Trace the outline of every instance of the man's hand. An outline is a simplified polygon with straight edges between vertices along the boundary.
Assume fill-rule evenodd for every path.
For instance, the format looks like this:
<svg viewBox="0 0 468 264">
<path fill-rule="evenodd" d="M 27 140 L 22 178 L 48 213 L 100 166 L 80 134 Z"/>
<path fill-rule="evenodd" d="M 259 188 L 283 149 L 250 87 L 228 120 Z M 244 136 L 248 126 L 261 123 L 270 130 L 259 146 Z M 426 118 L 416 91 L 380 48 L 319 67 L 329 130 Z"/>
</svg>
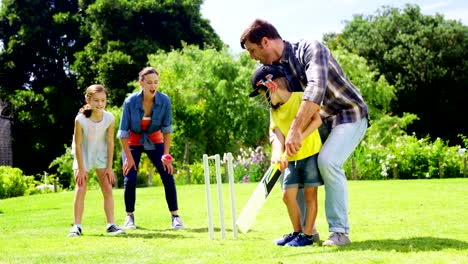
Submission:
<svg viewBox="0 0 468 264">
<path fill-rule="evenodd" d="M 302 145 L 302 140 L 303 140 L 302 136 L 304 129 L 308 126 L 312 119 L 312 116 L 320 110 L 320 106 L 313 102 L 309 101 L 303 100 L 300 106 L 296 117 L 292 123 L 285 141 L 285 145 L 288 156 L 292 156 L 298 152 Z"/>
<path fill-rule="evenodd" d="M 302 145 L 302 133 L 292 129 L 290 129 L 286 138 L 285 144 L 286 150 L 286 152 L 288 156 L 292 156 L 298 152 Z"/>
</svg>

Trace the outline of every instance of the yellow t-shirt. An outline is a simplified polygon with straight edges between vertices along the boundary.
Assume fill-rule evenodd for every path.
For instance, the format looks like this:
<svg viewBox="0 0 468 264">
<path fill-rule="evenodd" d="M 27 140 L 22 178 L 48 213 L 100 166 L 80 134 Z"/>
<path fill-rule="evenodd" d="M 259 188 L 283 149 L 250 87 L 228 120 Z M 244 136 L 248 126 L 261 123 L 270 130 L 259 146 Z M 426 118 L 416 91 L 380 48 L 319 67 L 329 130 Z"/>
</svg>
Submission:
<svg viewBox="0 0 468 264">
<path fill-rule="evenodd" d="M 285 138 L 286 138 L 291 125 L 296 116 L 302 100 L 303 92 L 293 92 L 287 102 L 282 105 L 276 109 L 271 109 L 270 129 L 274 130 L 277 126 Z M 302 160 L 303 159 L 311 156 L 319 152 L 322 145 L 321 139 L 317 129 L 302 141 L 302 145 L 299 151 L 288 159 L 290 161 Z"/>
</svg>

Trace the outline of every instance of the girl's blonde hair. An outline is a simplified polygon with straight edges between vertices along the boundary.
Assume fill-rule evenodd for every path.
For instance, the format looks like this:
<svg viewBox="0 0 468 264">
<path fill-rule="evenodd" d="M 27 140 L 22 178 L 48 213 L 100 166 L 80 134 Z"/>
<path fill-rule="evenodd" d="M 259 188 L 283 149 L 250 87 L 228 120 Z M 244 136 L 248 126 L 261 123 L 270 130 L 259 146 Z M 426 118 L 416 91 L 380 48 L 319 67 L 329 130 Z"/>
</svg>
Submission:
<svg viewBox="0 0 468 264">
<path fill-rule="evenodd" d="M 106 93 L 107 96 L 107 91 L 105 87 L 102 85 L 98 84 L 94 84 L 86 88 L 85 99 L 91 99 L 94 94 L 102 92 Z M 81 113 L 85 115 L 88 119 L 91 116 L 92 112 L 91 106 L 87 103 L 79 110 L 79 113 Z"/>
</svg>

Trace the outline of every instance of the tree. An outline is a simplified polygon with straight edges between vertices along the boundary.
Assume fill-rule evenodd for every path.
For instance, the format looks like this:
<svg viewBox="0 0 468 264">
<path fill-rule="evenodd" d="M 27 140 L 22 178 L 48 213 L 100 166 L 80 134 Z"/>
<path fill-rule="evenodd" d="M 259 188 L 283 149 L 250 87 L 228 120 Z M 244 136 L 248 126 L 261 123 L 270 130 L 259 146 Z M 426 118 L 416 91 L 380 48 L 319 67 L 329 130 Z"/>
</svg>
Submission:
<svg viewBox="0 0 468 264">
<path fill-rule="evenodd" d="M 225 49 L 218 51 L 214 49 L 201 50 L 193 45 L 186 47 L 180 51 L 174 51 L 167 53 L 160 52 L 149 56 L 149 64 L 156 68 L 160 73 L 160 90 L 169 95 L 173 104 L 174 142 L 172 149 L 176 157 L 191 157 L 187 163 L 200 158 L 204 154 L 212 155 L 238 151 L 239 146 L 255 146 L 267 143 L 268 136 L 268 107 L 256 100 L 252 100 L 248 96 L 251 90 L 250 79 L 255 68 L 255 64 L 245 53 L 238 59 L 233 58 Z M 187 148 L 190 154 L 186 153 Z"/>
<path fill-rule="evenodd" d="M 408 128 L 424 136 L 429 133 L 433 138 L 440 137 L 455 143 L 459 141 L 458 134 L 468 134 L 468 123 L 459 121 L 463 119 L 464 91 L 468 85 L 468 27 L 457 21 L 447 20 L 441 15 L 430 16 L 422 15 L 418 6 L 414 5 L 406 5 L 404 9 L 385 7 L 374 15 L 367 16 L 359 15 L 354 17 L 352 21 L 347 24 L 341 34 L 329 35 L 325 38 L 329 45 L 333 47 L 340 46 L 367 59 L 373 68 L 385 76 L 389 83 L 395 86 L 397 98 L 392 105 L 392 111 L 399 115 L 407 112 L 416 113 L 420 120 Z"/>
<path fill-rule="evenodd" d="M 163 1 L 147 0 L 98 0 L 91 4 L 81 1 L 81 7 L 84 11 L 83 18 L 83 29 L 90 36 L 91 40 L 83 51 L 77 54 L 77 60 L 73 67 L 77 74 L 79 87 L 84 87 L 95 82 L 105 84 L 111 91 L 111 99 L 114 104 L 120 105 L 131 90 L 126 84 L 135 79 L 139 70 L 145 66 L 148 60 L 147 54 L 156 53 L 160 50 L 168 51 L 181 48 L 183 43 L 193 44 L 201 48 L 213 47 L 219 50 L 223 44 L 206 19 L 202 19 L 200 11 L 202 0 L 184 1 L 167 0 Z"/>
<path fill-rule="evenodd" d="M 79 108 L 84 103 L 83 96 L 86 87 L 94 83 L 103 83 L 110 91 L 111 105 L 121 105 L 124 98 L 131 88 L 126 84 L 134 79 L 140 69 L 147 64 L 147 53 L 156 53 L 161 49 L 166 50 L 182 48 L 182 42 L 205 47 L 211 46 L 220 49 L 223 44 L 207 21 L 201 17 L 200 10 L 201 0 L 191 1 L 167 0 L 163 1 L 149 0 L 82 0 L 78 1 L 36 0 L 2 0 L 2 7 L 0 13 L 0 43 L 4 44 L 0 52 L 0 100 L 7 101 L 14 119 L 13 136 L 13 144 L 14 166 L 21 168 L 27 174 L 42 173 L 54 158 L 63 153 L 63 145 L 71 143 L 73 128 L 73 120 Z"/>
<path fill-rule="evenodd" d="M 3 0 L 0 15 L 0 40 L 3 44 L 3 48 L 0 52 L 0 76 L 1 98 L 8 102 L 14 120 L 13 135 L 14 139 L 13 144 L 14 166 L 22 168 L 27 174 L 42 172 L 52 157 L 57 156 L 62 150 L 62 143 L 71 140 L 73 117 L 77 110 L 78 97 L 74 78 L 67 69 L 74 60 L 73 55 L 79 47 L 79 20 L 76 15 L 78 8 L 76 1 L 53 1 L 37 0 L 21 1 Z"/>
</svg>

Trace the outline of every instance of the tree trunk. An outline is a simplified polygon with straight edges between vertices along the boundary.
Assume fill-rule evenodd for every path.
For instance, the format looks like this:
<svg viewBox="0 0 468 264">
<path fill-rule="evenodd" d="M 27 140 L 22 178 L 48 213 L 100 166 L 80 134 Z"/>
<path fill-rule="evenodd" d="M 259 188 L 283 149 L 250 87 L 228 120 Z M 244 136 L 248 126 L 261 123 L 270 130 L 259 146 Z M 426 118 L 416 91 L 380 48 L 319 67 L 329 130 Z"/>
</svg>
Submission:
<svg viewBox="0 0 468 264">
<path fill-rule="evenodd" d="M 189 165 L 189 147 L 188 149 L 189 143 L 189 139 L 187 138 L 185 138 L 184 156 L 184 169 L 186 170 L 187 180 L 187 184 L 191 184 L 191 179 Z"/>
</svg>

